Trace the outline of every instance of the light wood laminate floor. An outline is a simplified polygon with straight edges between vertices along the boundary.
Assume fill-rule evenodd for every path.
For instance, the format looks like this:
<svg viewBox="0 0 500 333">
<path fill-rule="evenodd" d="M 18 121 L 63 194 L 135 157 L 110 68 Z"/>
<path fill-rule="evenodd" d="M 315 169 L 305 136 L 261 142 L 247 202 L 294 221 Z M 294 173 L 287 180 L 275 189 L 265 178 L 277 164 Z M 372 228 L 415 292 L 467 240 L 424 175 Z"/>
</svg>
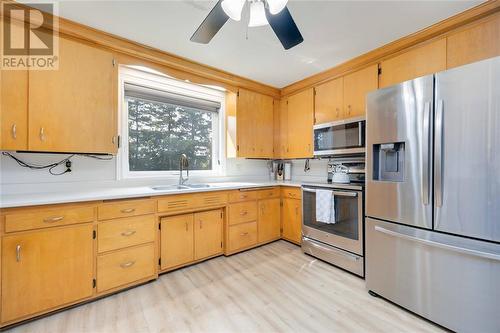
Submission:
<svg viewBox="0 0 500 333">
<path fill-rule="evenodd" d="M 303 254 L 300 248 L 284 241 L 280 241 L 229 257 L 220 257 L 163 275 L 157 281 L 87 304 L 13 328 L 9 333 L 32 332 L 101 332 L 112 333 L 135 332 L 441 332 L 440 328 L 409 313 L 383 300 L 369 296 L 363 280 L 323 262 Z"/>
</svg>

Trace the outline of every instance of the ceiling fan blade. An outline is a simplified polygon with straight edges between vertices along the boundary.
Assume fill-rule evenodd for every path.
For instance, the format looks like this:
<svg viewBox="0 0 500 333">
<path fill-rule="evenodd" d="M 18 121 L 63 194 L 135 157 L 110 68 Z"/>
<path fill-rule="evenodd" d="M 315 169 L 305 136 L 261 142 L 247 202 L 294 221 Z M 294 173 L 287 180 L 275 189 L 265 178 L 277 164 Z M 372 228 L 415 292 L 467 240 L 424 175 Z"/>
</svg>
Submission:
<svg viewBox="0 0 500 333">
<path fill-rule="evenodd" d="M 288 9 L 286 6 L 282 11 L 275 15 L 272 15 L 266 6 L 266 16 L 269 23 L 273 30 L 285 49 L 285 51 L 299 44 L 304 40 Z"/>
<path fill-rule="evenodd" d="M 194 42 L 205 44 L 209 43 L 211 40 L 227 21 L 229 18 L 225 13 L 222 8 L 221 4 L 223 0 L 219 0 L 191 37 L 190 40 Z"/>
</svg>

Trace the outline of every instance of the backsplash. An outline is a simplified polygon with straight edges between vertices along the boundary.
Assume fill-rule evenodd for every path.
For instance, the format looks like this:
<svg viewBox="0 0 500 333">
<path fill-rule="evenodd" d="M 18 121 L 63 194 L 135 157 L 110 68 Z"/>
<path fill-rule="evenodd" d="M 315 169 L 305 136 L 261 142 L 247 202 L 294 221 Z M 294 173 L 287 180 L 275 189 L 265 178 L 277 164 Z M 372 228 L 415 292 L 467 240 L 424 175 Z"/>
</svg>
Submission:
<svg viewBox="0 0 500 333">
<path fill-rule="evenodd" d="M 116 157 L 111 160 L 98 160 L 81 156 L 73 156 L 72 161 L 72 172 L 58 176 L 54 176 L 48 173 L 47 169 L 41 170 L 33 170 L 19 166 L 16 161 L 6 156 L 0 155 L 0 191 L 2 195 L 29 193 L 37 193 L 76 189 L 83 190 L 102 187 L 118 187 L 176 183 L 177 177 L 171 178 L 130 179 L 118 180 L 117 161 Z M 203 177 L 191 175 L 190 181 L 195 182 L 240 181 L 266 181 L 270 179 L 266 160 L 240 159 L 231 158 L 226 161 L 226 172 L 224 176 Z M 310 170 L 305 173 L 304 168 L 305 160 L 292 160 L 292 181 L 325 181 L 327 159 L 323 160 L 310 160 Z M 17 157 L 28 163 L 42 165 L 52 163 L 63 159 L 68 155 L 56 154 L 12 153 Z M 65 166 L 60 166 L 53 171 L 60 172 L 65 170 Z"/>
</svg>

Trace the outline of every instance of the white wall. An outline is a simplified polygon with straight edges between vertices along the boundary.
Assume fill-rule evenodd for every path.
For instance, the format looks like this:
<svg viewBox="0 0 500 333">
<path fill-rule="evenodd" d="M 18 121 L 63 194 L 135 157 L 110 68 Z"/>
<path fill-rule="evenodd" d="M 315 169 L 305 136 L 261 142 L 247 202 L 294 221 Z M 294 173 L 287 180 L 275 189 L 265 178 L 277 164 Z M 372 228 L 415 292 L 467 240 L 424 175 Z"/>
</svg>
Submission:
<svg viewBox="0 0 500 333">
<path fill-rule="evenodd" d="M 76 155 L 72 159 L 72 172 L 57 176 L 52 175 L 46 170 L 33 170 L 19 166 L 16 161 L 6 156 L 0 155 L 0 194 L 4 195 L 26 193 L 37 193 L 76 189 L 81 190 L 103 187 L 114 187 L 155 184 L 169 184 L 177 182 L 177 177 L 170 178 L 136 179 L 118 180 L 117 162 L 116 157 L 109 161 L 97 160 Z M 267 167 L 267 161 L 262 160 L 228 159 L 226 166 L 226 175 L 214 177 L 201 177 L 191 176 L 189 180 L 193 182 L 239 181 L 246 181 L 269 180 L 269 173 Z M 70 155 L 52 154 L 12 153 L 16 157 L 31 164 L 45 165 L 61 160 Z M 65 166 L 60 166 L 53 171 L 60 172 L 65 170 Z"/>
</svg>

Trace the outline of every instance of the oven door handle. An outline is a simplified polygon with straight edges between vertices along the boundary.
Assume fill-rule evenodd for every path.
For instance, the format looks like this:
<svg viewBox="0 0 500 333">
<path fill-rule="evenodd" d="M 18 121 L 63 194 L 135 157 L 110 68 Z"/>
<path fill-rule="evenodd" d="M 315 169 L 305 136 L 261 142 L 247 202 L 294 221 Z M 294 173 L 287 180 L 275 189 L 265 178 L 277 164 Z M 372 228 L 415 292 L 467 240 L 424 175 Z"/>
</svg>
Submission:
<svg viewBox="0 0 500 333">
<path fill-rule="evenodd" d="M 357 197 L 358 195 L 358 193 L 356 192 L 338 191 L 332 191 L 332 194 L 336 196 L 342 196 L 353 197 Z M 306 192 L 316 193 L 316 190 L 314 189 L 309 189 L 303 188 L 302 190 Z"/>
</svg>

